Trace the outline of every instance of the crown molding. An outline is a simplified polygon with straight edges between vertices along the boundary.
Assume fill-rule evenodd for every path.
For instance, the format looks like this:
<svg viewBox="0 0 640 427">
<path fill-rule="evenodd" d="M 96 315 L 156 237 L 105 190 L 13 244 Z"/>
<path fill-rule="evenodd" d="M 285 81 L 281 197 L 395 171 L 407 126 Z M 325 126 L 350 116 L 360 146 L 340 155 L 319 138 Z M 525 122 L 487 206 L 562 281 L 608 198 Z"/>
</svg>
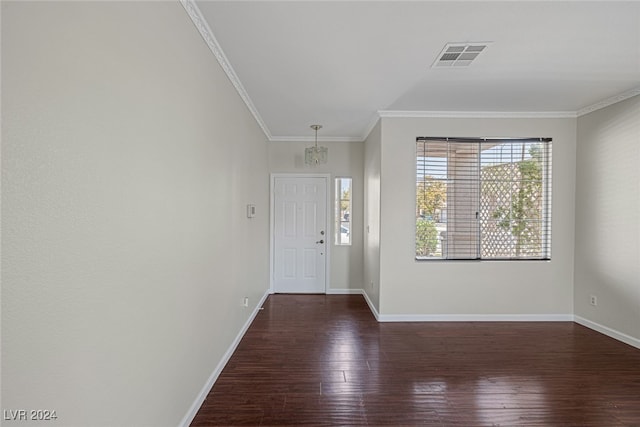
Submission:
<svg viewBox="0 0 640 427">
<path fill-rule="evenodd" d="M 317 140 L 321 142 L 361 142 L 366 140 L 380 118 L 525 118 L 576 118 L 609 106 L 640 94 L 640 86 L 630 90 L 575 111 L 525 112 L 479 111 L 415 111 L 379 110 L 368 126 L 362 137 L 326 137 Z M 182 6 L 229 79 L 251 113 L 268 140 L 274 142 L 312 142 L 315 140 L 307 136 L 301 137 L 273 136 L 249 96 L 223 51 L 207 22 L 194 0 L 179 0 Z"/>
<path fill-rule="evenodd" d="M 194 0 L 179 0 L 200 34 L 231 82 L 264 133 L 268 140 L 272 140 L 271 133 L 263 120 L 231 65 L 208 24 Z"/>
<path fill-rule="evenodd" d="M 368 125 L 365 132 L 362 137 L 360 141 L 366 141 L 366 140 L 369 136 L 379 121 L 381 117 L 378 111 L 374 116 Z"/>
<path fill-rule="evenodd" d="M 378 115 L 382 118 L 577 118 L 576 112 L 566 111 L 534 112 L 512 112 L 490 111 L 409 111 L 379 110 Z"/>
<path fill-rule="evenodd" d="M 295 137 L 297 136 L 274 136 L 270 138 L 270 142 L 294 142 L 315 143 L 315 137 L 303 136 Z M 326 142 L 362 142 L 363 140 L 358 137 L 318 137 L 318 143 Z"/>
<path fill-rule="evenodd" d="M 579 117 L 620 102 L 640 94 L 640 87 L 637 87 L 622 93 L 603 100 L 589 106 L 583 108 L 577 111 L 577 116 Z"/>
</svg>

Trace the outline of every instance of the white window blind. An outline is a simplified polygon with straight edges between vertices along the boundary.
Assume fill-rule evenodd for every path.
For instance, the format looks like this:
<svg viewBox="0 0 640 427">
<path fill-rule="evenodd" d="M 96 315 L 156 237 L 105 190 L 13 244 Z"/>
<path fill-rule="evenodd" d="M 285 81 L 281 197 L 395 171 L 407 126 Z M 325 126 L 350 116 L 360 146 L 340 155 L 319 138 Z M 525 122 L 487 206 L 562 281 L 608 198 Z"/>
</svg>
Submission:
<svg viewBox="0 0 640 427">
<path fill-rule="evenodd" d="M 551 138 L 493 139 L 419 137 L 416 144 L 416 259 L 477 259 L 510 260 L 519 259 L 548 260 L 551 256 Z"/>
</svg>

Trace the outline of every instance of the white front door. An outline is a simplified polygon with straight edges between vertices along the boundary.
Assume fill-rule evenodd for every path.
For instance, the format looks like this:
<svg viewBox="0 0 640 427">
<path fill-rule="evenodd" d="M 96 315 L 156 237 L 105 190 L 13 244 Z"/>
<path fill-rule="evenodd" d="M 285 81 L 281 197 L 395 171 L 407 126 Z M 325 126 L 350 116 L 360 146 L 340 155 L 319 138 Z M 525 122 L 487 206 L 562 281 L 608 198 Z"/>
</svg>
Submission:
<svg viewBox="0 0 640 427">
<path fill-rule="evenodd" d="M 326 211 L 327 179 L 322 177 L 275 177 L 273 193 L 274 212 L 273 237 L 274 248 L 273 265 L 273 291 L 279 293 L 326 293 L 326 250 L 329 243 Z"/>
</svg>

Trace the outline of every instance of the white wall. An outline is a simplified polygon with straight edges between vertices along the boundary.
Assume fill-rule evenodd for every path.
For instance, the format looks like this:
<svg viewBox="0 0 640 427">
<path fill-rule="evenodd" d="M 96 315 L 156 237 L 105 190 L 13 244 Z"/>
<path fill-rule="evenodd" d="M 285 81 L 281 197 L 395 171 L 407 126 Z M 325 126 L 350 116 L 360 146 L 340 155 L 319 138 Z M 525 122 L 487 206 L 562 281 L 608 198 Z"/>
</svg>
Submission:
<svg viewBox="0 0 640 427">
<path fill-rule="evenodd" d="M 330 252 L 330 292 L 337 292 L 363 289 L 363 239 L 362 235 L 363 223 L 363 170 L 364 144 L 359 142 L 324 142 L 319 145 L 328 147 L 328 162 L 323 165 L 312 166 L 304 164 L 304 149 L 311 144 L 307 142 L 270 142 L 268 146 L 269 166 L 269 173 L 322 173 L 331 175 L 329 186 L 331 204 L 328 208 L 330 228 L 329 234 L 331 243 Z M 348 246 L 335 246 L 333 232 L 335 190 L 334 177 L 352 177 L 352 245 Z"/>
<path fill-rule="evenodd" d="M 379 121 L 368 136 L 365 142 L 365 160 L 364 171 L 365 193 L 364 198 L 365 202 L 364 239 L 364 290 L 377 311 L 380 312 L 380 197 L 381 171 L 381 122 Z"/>
<path fill-rule="evenodd" d="M 635 338 L 636 344 L 640 342 L 640 95 L 578 118 L 576 218 L 575 255 L 575 314 L 598 324 Z M 591 295 L 597 296 L 597 306 L 591 306 L 589 300 Z"/>
<path fill-rule="evenodd" d="M 573 266 L 576 119 L 447 119 L 425 118 L 382 118 L 381 238 L 380 287 L 381 315 L 433 315 L 437 314 L 510 315 L 571 315 L 573 311 Z M 551 262 L 529 261 L 515 262 L 497 261 L 415 262 L 415 141 L 417 136 L 492 137 L 553 137 L 553 183 L 552 258 Z"/>
<path fill-rule="evenodd" d="M 178 2 L 2 2 L 2 409 L 55 409 L 59 419 L 47 422 L 5 421 L 3 425 L 92 426 L 177 426 L 252 312 L 240 306 L 244 295 L 255 305 L 268 289 L 268 216 L 246 219 L 245 204 L 255 202 L 260 212 L 269 212 L 266 139 Z"/>
</svg>

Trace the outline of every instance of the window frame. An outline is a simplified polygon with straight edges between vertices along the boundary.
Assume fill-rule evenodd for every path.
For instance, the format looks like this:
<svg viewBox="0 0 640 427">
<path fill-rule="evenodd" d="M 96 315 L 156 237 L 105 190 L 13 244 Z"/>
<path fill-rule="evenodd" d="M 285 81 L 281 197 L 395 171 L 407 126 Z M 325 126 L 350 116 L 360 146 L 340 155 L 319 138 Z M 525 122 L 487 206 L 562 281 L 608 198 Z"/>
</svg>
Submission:
<svg viewBox="0 0 640 427">
<path fill-rule="evenodd" d="M 334 229 L 334 246 L 351 246 L 353 242 L 352 234 L 353 232 L 353 178 L 348 176 L 336 176 L 334 179 L 334 213 L 333 217 Z M 348 180 L 349 199 L 342 199 L 342 184 L 343 180 Z M 346 238 L 348 239 L 347 243 L 342 241 L 343 237 L 342 228 L 344 224 L 348 225 Z M 348 203 L 347 219 L 345 219 L 342 208 L 342 203 Z"/>
<path fill-rule="evenodd" d="M 414 230 L 415 260 L 419 262 L 426 261 L 550 261 L 552 242 L 551 230 L 552 218 L 552 138 L 521 138 L 515 137 L 493 138 L 416 137 L 414 211 L 416 219 Z M 501 152 L 497 166 L 515 167 L 510 165 L 518 165 L 518 177 L 500 181 L 509 188 L 509 213 L 506 220 L 497 215 L 503 207 L 494 205 L 487 208 L 487 199 L 484 192 L 488 182 L 497 182 L 486 177 L 483 170 L 488 168 L 495 156 L 488 155 L 485 159 L 482 155 L 497 146 L 510 146 L 512 151 L 515 145 L 523 144 L 518 156 L 522 155 L 522 160 L 517 160 L 512 156 L 505 162 Z M 512 204 L 516 191 L 512 187 L 522 189 L 526 182 L 539 183 L 528 200 L 538 204 L 534 209 L 533 216 L 518 217 L 514 219 Z M 455 215 L 460 208 L 455 200 L 448 204 L 450 195 L 457 191 L 455 180 L 470 183 L 468 192 L 463 199 L 475 209 L 475 217 L 468 218 L 474 211 L 465 212 L 465 221 Z M 465 168 L 448 162 L 456 161 L 451 146 L 458 143 L 477 145 L 477 149 L 466 163 L 469 167 Z M 444 183 L 444 202 L 438 210 L 429 204 L 429 210 L 422 209 L 427 202 L 426 190 L 436 182 Z M 455 238 L 448 233 L 450 222 L 454 230 L 462 224 L 467 225 L 467 233 L 476 243 L 468 243 L 469 249 L 456 249 Z M 523 178 L 525 163 L 533 163 L 538 165 L 540 177 L 534 181 Z M 517 255 L 490 255 L 487 247 L 493 240 L 503 246 L 502 252 L 511 252 L 515 250 Z M 522 232 L 515 233 L 517 222 L 528 224 L 537 232 L 524 236 Z M 428 157 L 427 143 L 439 144 L 441 150 L 438 157 Z M 444 158 L 444 170 L 441 165 L 428 169 L 427 164 L 440 157 Z M 495 237 L 498 227 L 503 227 L 502 234 L 508 234 L 508 238 L 503 237 L 503 241 Z M 530 238 L 528 247 L 521 246 L 522 239 Z M 486 217 L 489 208 L 496 208 L 490 217 Z M 430 195 L 431 200 L 438 195 L 437 188 Z M 508 240 L 517 241 L 516 246 L 509 246 Z M 468 179 L 464 174 L 470 174 L 474 179 Z M 484 237 L 489 234 L 493 227 L 493 236 Z M 461 172 L 465 178 L 456 177 Z M 475 257 L 466 255 L 475 252 Z M 442 152 L 443 143 L 447 150 Z M 507 203 L 504 196 L 502 205 Z M 453 243 L 451 251 L 448 243 Z M 455 214 L 449 216 L 450 210 Z"/>
</svg>

